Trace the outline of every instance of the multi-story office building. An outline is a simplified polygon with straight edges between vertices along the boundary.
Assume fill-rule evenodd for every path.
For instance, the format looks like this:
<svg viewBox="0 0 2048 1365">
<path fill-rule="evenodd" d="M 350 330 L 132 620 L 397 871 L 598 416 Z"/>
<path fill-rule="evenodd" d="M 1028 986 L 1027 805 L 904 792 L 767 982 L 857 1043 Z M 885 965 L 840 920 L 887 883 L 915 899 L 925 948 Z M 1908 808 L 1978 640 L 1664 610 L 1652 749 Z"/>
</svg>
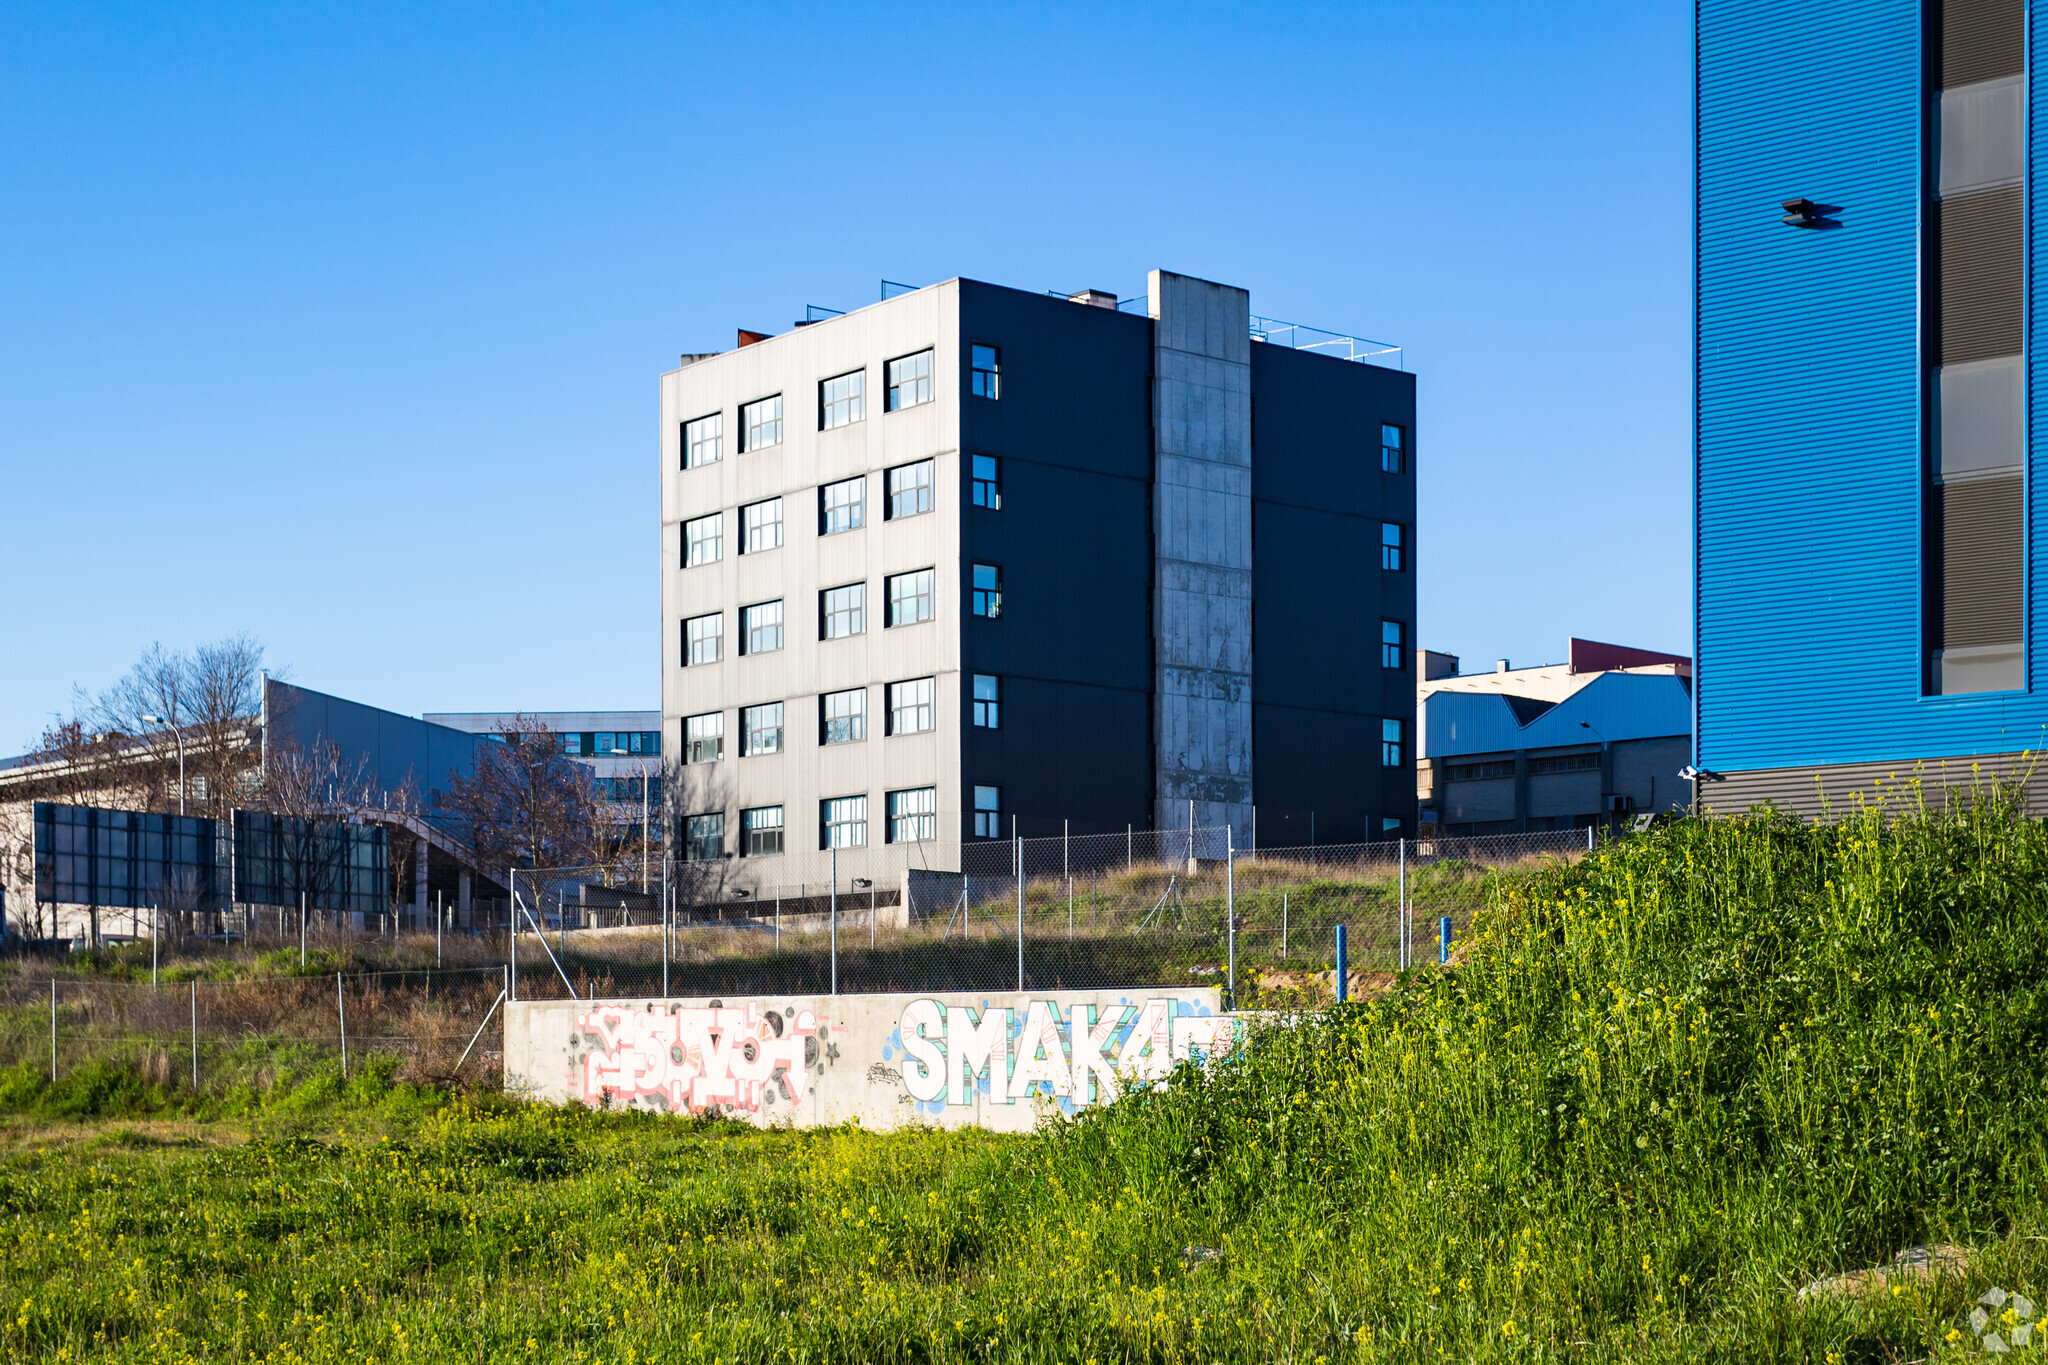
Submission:
<svg viewBox="0 0 2048 1365">
<path fill-rule="evenodd" d="M 2029 414 L 2043 379 L 2025 340 L 2048 295 L 2028 291 L 2026 265 L 2040 190 L 2030 171 L 2047 107 L 2031 95 L 2027 56 L 2048 33 L 2048 7 L 2029 12 L 2020 0 L 1699 0 L 1697 31 L 1697 740 L 1702 802 L 1726 811 L 1766 798 L 1808 812 L 1915 771 L 1935 785 L 1968 783 L 1972 767 L 2010 773 L 2048 738 L 2041 611 L 2048 564 L 2026 510 L 2044 475 Z"/>
<path fill-rule="evenodd" d="M 1247 291 L 1157 271 L 1136 308 L 1094 290 L 1067 299 L 955 279 L 713 356 L 692 356 L 661 380 L 665 738 L 678 775 L 672 809 L 689 859 L 847 848 L 879 870 L 913 860 L 941 866 L 946 844 L 1007 836 L 1230 824 L 1248 836 L 1253 807 L 1319 811 L 1326 842 L 1413 828 L 1414 377 L 1365 356 L 1350 337 L 1303 349 L 1251 315 Z"/>
</svg>

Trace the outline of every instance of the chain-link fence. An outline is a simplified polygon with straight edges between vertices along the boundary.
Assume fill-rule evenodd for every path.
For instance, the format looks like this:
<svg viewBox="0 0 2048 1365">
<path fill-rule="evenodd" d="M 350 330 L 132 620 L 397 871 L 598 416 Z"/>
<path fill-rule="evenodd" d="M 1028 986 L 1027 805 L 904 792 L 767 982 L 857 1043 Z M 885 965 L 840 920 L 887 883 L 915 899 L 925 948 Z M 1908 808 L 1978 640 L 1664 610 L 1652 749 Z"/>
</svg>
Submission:
<svg viewBox="0 0 2048 1365">
<path fill-rule="evenodd" d="M 1351 992 L 1439 954 L 1446 920 L 1453 939 L 1464 932 L 1495 879 L 1591 848 L 1591 830 L 1242 851 L 1220 828 L 910 846 L 892 867 L 867 850 L 805 853 L 682 867 L 663 906 L 659 893 L 609 890 L 594 898 L 574 869 L 520 880 L 516 911 L 523 931 L 512 947 L 513 995 L 520 999 L 657 995 L 708 998 L 787 994 L 1147 988 L 1215 984 L 1241 1006 L 1313 1002 L 1334 998 L 1336 926 L 1346 925 Z"/>
<path fill-rule="evenodd" d="M 502 1036 L 484 1025 L 494 1014 L 508 981 L 504 964 L 480 968 L 366 972 L 218 981 L 195 979 L 133 982 L 71 977 L 37 978 L 27 969 L 0 979 L 0 1063 L 46 1073 L 53 1081 L 82 1074 L 122 1075 L 163 1086 L 221 1093 L 240 1088 L 266 1092 L 307 1082 L 327 1083 L 375 1064 L 401 1070 L 413 1080 L 451 1082 L 492 1077 L 501 1066 Z"/>
</svg>

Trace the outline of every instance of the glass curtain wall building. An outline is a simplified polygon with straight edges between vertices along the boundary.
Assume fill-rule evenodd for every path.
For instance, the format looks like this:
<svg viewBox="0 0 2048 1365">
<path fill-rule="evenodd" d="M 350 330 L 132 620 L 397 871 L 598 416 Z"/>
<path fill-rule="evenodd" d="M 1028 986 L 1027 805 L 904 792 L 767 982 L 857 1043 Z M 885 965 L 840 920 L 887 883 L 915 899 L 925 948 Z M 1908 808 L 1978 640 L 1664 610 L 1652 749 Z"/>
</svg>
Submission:
<svg viewBox="0 0 2048 1365">
<path fill-rule="evenodd" d="M 2026 280 L 2039 180 L 2032 172 L 2040 113 L 2028 72 L 2044 19 L 2015 0 L 1700 0 L 1697 9 L 1697 733 L 1700 803 L 1728 811 L 1766 800 L 1811 813 L 1915 776 L 1934 786 L 1969 784 L 1973 772 L 2018 772 L 2048 736 L 2040 635 L 2031 629 L 2044 566 L 2027 510 L 2042 476 L 2030 416 L 2039 378 L 2028 344 L 2033 307 Z"/>
</svg>

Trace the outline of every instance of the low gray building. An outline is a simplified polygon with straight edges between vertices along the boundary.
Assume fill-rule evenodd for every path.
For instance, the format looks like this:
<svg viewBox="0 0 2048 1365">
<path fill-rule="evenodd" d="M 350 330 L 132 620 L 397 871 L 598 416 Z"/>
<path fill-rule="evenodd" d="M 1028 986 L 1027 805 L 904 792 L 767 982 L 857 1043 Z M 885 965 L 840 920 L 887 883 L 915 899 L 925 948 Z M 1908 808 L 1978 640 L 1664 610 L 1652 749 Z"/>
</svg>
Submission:
<svg viewBox="0 0 2048 1365">
<path fill-rule="evenodd" d="M 1678 656 L 1572 638 L 1566 662 L 1514 669 L 1501 659 L 1490 673 L 1460 674 L 1457 657 L 1423 650 L 1417 655 L 1421 748 L 1416 769 L 1421 825 L 1455 836 L 1603 827 L 1637 815 L 1685 810 L 1692 788 L 1678 774 L 1691 760 L 1691 660 Z"/>
<path fill-rule="evenodd" d="M 857 876 L 946 861 L 934 848 L 996 837 L 1230 825 L 1247 840 L 1256 803 L 1264 844 L 1292 813 L 1314 813 L 1323 843 L 1413 832 L 1414 377 L 1392 366 L 1392 349 L 1256 318 L 1247 291 L 1158 270 L 1142 299 L 1046 295 L 956 278 L 773 337 L 744 332 L 735 351 L 690 357 L 660 380 L 664 748 L 675 766 L 672 807 L 687 858 L 764 858 L 836 847 Z"/>
</svg>

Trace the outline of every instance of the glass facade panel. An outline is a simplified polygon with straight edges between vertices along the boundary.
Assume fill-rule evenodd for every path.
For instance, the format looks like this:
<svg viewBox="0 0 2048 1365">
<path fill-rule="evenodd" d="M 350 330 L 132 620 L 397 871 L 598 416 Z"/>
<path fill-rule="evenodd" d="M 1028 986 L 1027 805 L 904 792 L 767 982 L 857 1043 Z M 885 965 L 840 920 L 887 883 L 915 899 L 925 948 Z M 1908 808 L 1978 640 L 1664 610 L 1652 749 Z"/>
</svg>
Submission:
<svg viewBox="0 0 2048 1365">
<path fill-rule="evenodd" d="M 820 698 L 821 718 L 821 743 L 829 745 L 864 741 L 865 737 L 865 687 L 823 694 Z"/>
<path fill-rule="evenodd" d="M 752 756 L 782 752 L 783 747 L 784 703 L 778 702 L 741 708 L 743 756 Z"/>
<path fill-rule="evenodd" d="M 974 833 L 977 838 L 1002 838 L 1001 823 L 1001 792 L 999 787 L 978 785 L 973 788 L 974 806 Z"/>
<path fill-rule="evenodd" d="M 683 431 L 684 468 L 694 468 L 717 462 L 722 458 L 722 413 L 716 413 L 684 423 Z"/>
<path fill-rule="evenodd" d="M 821 848 L 859 847 L 866 844 L 865 795 L 825 799 L 820 803 L 821 819 Z"/>
<path fill-rule="evenodd" d="M 719 761 L 723 756 L 724 715 L 722 711 L 687 717 L 684 723 L 684 736 L 685 742 L 683 760 L 685 764 L 702 763 Z"/>
<path fill-rule="evenodd" d="M 932 786 L 887 793 L 888 822 L 888 840 L 891 844 L 936 839 L 936 791 Z"/>
<path fill-rule="evenodd" d="M 742 523 L 742 537 L 741 554 L 751 554 L 778 547 L 783 544 L 783 499 L 777 497 L 740 508 Z"/>
<path fill-rule="evenodd" d="M 934 593 L 935 571 L 930 568 L 892 576 L 884 580 L 887 596 L 887 627 L 894 627 L 933 620 L 934 613 Z"/>
<path fill-rule="evenodd" d="M 716 562 L 722 558 L 722 512 L 686 521 L 684 525 L 684 568 Z"/>
<path fill-rule="evenodd" d="M 686 861 L 699 862 L 717 860 L 723 856 L 724 816 L 722 812 L 686 816 L 684 835 L 684 856 Z"/>
<path fill-rule="evenodd" d="M 887 365 L 886 409 L 891 412 L 931 401 L 933 396 L 933 351 L 927 350 L 916 354 L 889 361 Z"/>
<path fill-rule="evenodd" d="M 856 371 L 822 381 L 820 385 L 820 430 L 828 430 L 864 420 L 864 371 Z"/>
<path fill-rule="evenodd" d="M 782 438 L 782 400 L 780 394 L 744 405 L 741 410 L 742 453 L 750 452 L 780 444 Z"/>
<path fill-rule="evenodd" d="M 722 614 L 711 614 L 684 620 L 684 667 L 718 662 L 722 654 Z"/>
<path fill-rule="evenodd" d="M 927 460 L 894 468 L 887 472 L 887 517 L 893 520 L 933 511 L 934 461 Z"/>
<path fill-rule="evenodd" d="M 821 628 L 820 639 L 828 640 L 863 634 L 865 627 L 865 583 L 858 583 L 825 590 L 820 595 Z"/>
<path fill-rule="evenodd" d="M 978 344 L 970 346 L 971 370 L 971 392 L 975 396 L 991 399 L 999 398 L 1000 352 L 996 347 Z"/>
<path fill-rule="evenodd" d="M 781 805 L 747 809 L 742 812 L 742 857 L 753 857 L 779 855 L 784 851 L 784 810 Z"/>
<path fill-rule="evenodd" d="M 744 654 L 753 655 L 780 650 L 783 646 L 784 605 L 780 600 L 742 608 L 742 650 Z"/>
<path fill-rule="evenodd" d="M 896 735 L 924 732 L 935 729 L 935 681 L 932 677 L 889 684 L 889 734 Z"/>
<path fill-rule="evenodd" d="M 972 569 L 972 614 L 993 619 L 1000 617 L 1002 610 L 1002 582 L 1000 566 L 980 564 L 973 564 Z"/>
<path fill-rule="evenodd" d="M 994 510 L 1001 509 L 1000 463 L 998 457 L 978 454 L 972 457 L 972 501 L 974 506 Z"/>
</svg>

